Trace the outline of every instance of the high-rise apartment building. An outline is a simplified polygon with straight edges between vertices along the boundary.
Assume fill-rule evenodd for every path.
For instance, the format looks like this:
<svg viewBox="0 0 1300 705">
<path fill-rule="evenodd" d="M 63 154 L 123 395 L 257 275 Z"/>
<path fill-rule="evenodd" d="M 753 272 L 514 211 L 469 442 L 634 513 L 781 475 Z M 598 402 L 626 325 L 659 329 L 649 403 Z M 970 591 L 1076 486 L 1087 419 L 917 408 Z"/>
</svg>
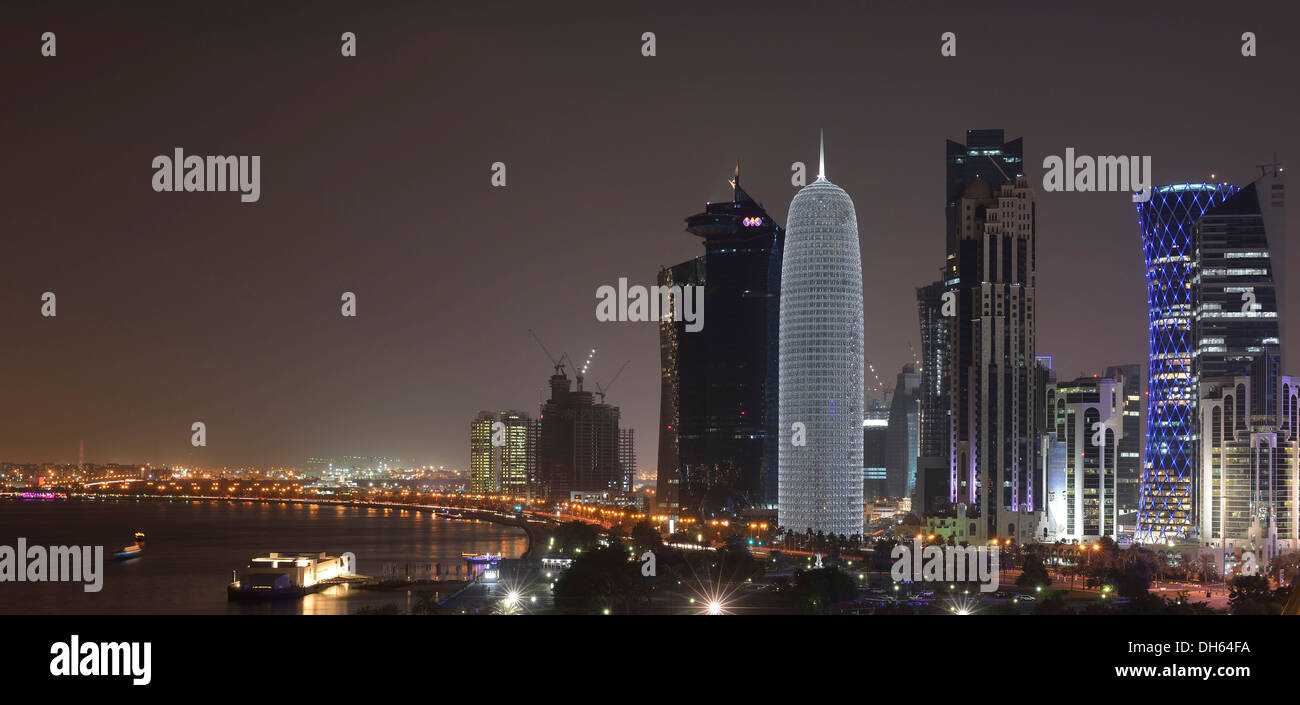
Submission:
<svg viewBox="0 0 1300 705">
<path fill-rule="evenodd" d="M 471 450 L 470 469 L 470 491 L 475 493 L 508 494 L 515 496 L 529 496 L 531 482 L 535 479 L 537 470 L 538 423 L 523 412 L 515 411 L 492 412 L 482 411 L 471 424 L 470 437 Z"/>
</svg>

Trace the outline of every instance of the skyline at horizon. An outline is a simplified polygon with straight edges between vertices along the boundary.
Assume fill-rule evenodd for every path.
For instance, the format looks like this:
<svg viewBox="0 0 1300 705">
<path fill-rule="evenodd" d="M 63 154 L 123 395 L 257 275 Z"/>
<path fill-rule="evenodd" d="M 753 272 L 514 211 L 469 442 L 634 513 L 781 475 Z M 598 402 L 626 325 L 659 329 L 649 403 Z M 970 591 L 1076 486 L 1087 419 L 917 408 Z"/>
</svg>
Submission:
<svg viewBox="0 0 1300 705">
<path fill-rule="evenodd" d="M 8 335 L 1 372 L 0 462 L 74 462 L 83 439 L 89 461 L 205 466 L 301 466 L 312 456 L 375 455 L 468 469 L 468 426 L 481 409 L 535 412 L 552 365 L 526 334 L 532 327 L 552 352 L 599 350 L 586 383 L 604 383 L 631 359 L 608 399 L 639 436 L 638 469 L 655 469 L 659 378 L 657 325 L 596 322 L 596 288 L 622 278 L 648 286 L 660 268 L 704 253 L 683 220 L 731 191 L 725 182 L 738 158 L 747 190 L 784 226 L 791 197 L 790 162 L 803 161 L 812 179 L 818 130 L 824 126 L 830 169 L 858 206 L 866 315 L 866 359 L 888 388 L 919 340 L 914 290 L 936 279 L 943 252 L 943 143 L 971 129 L 996 128 L 1025 141 L 1027 172 L 1038 202 L 1038 353 L 1052 356 L 1061 378 L 1146 362 L 1148 349 L 1141 235 L 1129 194 L 1043 192 L 1042 158 L 1063 153 L 1152 155 L 1155 186 L 1219 178 L 1244 187 L 1273 156 L 1298 153 L 1285 70 L 1300 61 L 1300 42 L 1266 32 L 1248 73 L 1232 66 L 1237 29 L 1220 27 L 1212 11 L 1187 11 L 1179 38 L 1109 22 L 1108 14 L 1077 11 L 1071 23 L 1025 6 L 1025 40 L 1013 47 L 989 38 L 1002 27 L 988 9 L 956 8 L 940 21 L 904 7 L 797 13 L 775 45 L 754 38 L 777 9 L 759 6 L 743 17 L 715 7 L 664 18 L 605 8 L 566 25 L 531 7 L 502 27 L 463 7 L 419 21 L 380 13 L 361 21 L 330 5 L 291 20 L 175 28 L 137 8 L 101 9 L 62 18 L 57 10 L 8 10 L 3 53 L 25 75 L 57 79 L 20 83 L 0 126 L 46 148 L 15 153 L 3 185 L 15 202 L 0 273 L 0 323 Z M 262 200 L 249 205 L 230 195 L 152 193 L 149 159 L 177 147 L 193 153 L 262 154 Z M 863 67 L 853 81 L 802 72 L 806 59 Z M 357 62 L 335 68 L 337 28 L 362 36 Z M 34 57 L 29 38 L 60 25 L 58 59 Z M 1178 73 L 1134 81 L 1135 69 L 1177 55 Z M 1287 349 L 1300 345 L 1295 306 L 1283 305 Z M 637 38 L 644 28 L 658 32 L 659 55 L 640 57 Z M 699 67 L 726 61 L 746 70 L 699 81 Z M 339 318 L 339 294 L 357 292 L 358 318 Z M 958 57 L 939 57 L 939 33 L 958 33 Z M 491 188 L 489 166 L 498 159 L 508 165 L 508 186 Z M 1125 9 L 1125 23 L 1149 26 L 1161 12 Z M 208 447 L 189 447 L 192 421 L 207 423 Z M 39 316 L 43 291 L 58 293 L 58 317 Z M 720 89 L 738 110 L 682 110 L 715 104 Z M 1205 100 L 1229 80 L 1239 100 Z M 893 32 L 876 32 L 866 21 L 887 14 Z M 1092 64 L 1033 60 L 1075 53 Z M 586 105 L 583 111 L 533 110 L 532 105 Z M 1097 57 L 1096 36 L 1115 49 Z"/>
</svg>

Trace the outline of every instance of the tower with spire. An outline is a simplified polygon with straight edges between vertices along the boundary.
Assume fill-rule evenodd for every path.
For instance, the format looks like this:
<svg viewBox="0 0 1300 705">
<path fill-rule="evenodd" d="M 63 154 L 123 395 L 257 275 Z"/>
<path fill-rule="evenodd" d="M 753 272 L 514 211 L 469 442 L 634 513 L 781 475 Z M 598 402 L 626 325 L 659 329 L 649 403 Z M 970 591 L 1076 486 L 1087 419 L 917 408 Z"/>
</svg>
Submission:
<svg viewBox="0 0 1300 705">
<path fill-rule="evenodd" d="M 779 324 L 779 480 L 778 521 L 781 528 L 802 533 L 807 530 L 850 536 L 863 534 L 864 316 L 860 254 L 855 207 L 847 192 L 826 179 L 824 137 L 819 139 L 819 167 L 817 180 L 801 189 L 790 204 L 787 236 L 783 256 Z"/>
</svg>

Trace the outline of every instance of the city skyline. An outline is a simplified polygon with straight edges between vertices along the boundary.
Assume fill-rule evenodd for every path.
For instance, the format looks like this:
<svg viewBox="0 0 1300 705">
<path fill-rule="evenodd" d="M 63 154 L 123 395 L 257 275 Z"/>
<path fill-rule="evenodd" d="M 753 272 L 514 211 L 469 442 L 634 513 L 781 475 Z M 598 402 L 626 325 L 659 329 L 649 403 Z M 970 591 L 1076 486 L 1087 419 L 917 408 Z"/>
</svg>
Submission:
<svg viewBox="0 0 1300 705">
<path fill-rule="evenodd" d="M 651 324 L 596 322 L 594 291 L 622 276 L 649 285 L 660 267 L 698 255 L 698 243 L 683 234 L 681 218 L 727 196 L 726 173 L 739 156 L 748 188 L 763 195 L 774 219 L 785 225 L 791 161 L 814 162 L 807 135 L 823 125 L 834 138 L 837 172 L 880 238 L 879 256 L 862 263 L 868 314 L 897 336 L 868 337 L 865 357 L 887 381 L 911 358 L 907 343 L 919 345 L 914 292 L 936 278 L 943 248 L 939 144 L 975 127 L 996 127 L 1026 140 L 1025 164 L 1039 212 L 1038 353 L 1053 355 L 1064 378 L 1147 357 L 1140 237 L 1127 194 L 1043 193 L 1041 159 L 1074 147 L 1084 153 L 1151 154 L 1156 184 L 1222 179 L 1245 186 L 1259 174 L 1255 165 L 1297 152 L 1281 72 L 1300 55 L 1293 40 L 1268 36 L 1249 76 L 1223 66 L 1238 32 L 1220 28 L 1209 11 L 1189 11 L 1182 41 L 1093 21 L 1085 12 L 1013 50 L 985 39 L 991 21 L 968 9 L 953 9 L 960 61 L 992 66 L 1084 46 L 1098 35 L 1152 55 L 1183 57 L 1181 72 L 1156 86 L 1124 86 L 1127 63 L 1024 65 L 1024 80 L 1048 86 L 1045 96 L 992 96 L 938 56 L 938 24 L 894 8 L 894 31 L 862 42 L 847 10 L 837 23 L 796 15 L 788 50 L 855 65 L 893 55 L 906 59 L 889 73 L 867 73 L 853 91 L 828 91 L 831 79 L 802 76 L 795 62 L 742 39 L 775 11 L 729 19 L 737 34 L 710 43 L 687 18 L 654 18 L 661 54 L 649 60 L 635 52 L 640 18 L 598 13 L 569 28 L 526 10 L 512 27 L 487 29 L 470 9 L 428 23 L 465 30 L 429 47 L 422 32 L 373 19 L 362 30 L 393 44 L 343 72 L 321 76 L 301 37 L 334 38 L 339 18 L 327 7 L 287 41 L 304 53 L 270 69 L 250 57 L 232 57 L 230 73 L 199 89 L 172 80 L 211 59 L 203 31 L 158 32 L 159 20 L 122 11 L 131 20 L 110 41 L 96 38 L 94 61 L 72 47 L 91 38 L 95 12 L 70 20 L 57 70 L 15 42 L 8 58 L 29 77 L 59 70 L 62 89 L 32 79 L 18 86 L 6 128 L 51 145 L 45 154 L 17 153 L 4 185 L 17 203 L 0 278 L 0 317 L 8 334 L 0 380 L 8 398 L 0 418 L 0 457 L 15 462 L 75 462 L 80 440 L 93 461 L 205 465 L 301 465 L 310 456 L 356 453 L 411 458 L 414 463 L 469 467 L 464 423 L 479 409 L 534 411 L 550 365 L 525 333 L 532 327 L 556 350 L 599 349 L 589 380 L 608 381 L 623 360 L 633 360 L 609 398 L 643 439 L 653 438 L 658 416 L 658 329 Z M 149 191 L 148 159 L 180 145 L 193 152 L 262 153 L 264 185 L 259 203 Z M 678 104 L 706 99 L 708 84 L 683 85 L 698 65 L 726 56 L 746 68 L 729 89 L 748 94 L 833 95 L 812 116 L 777 110 L 769 116 L 676 115 Z M 454 54 L 471 56 L 482 81 L 502 80 L 507 99 L 478 98 L 452 115 L 410 91 L 403 75 L 460 81 L 445 65 Z M 530 114 L 527 130 L 510 132 L 527 98 L 575 99 L 589 83 L 613 86 L 587 118 Z M 1273 108 L 1257 116 L 1246 104 L 1186 106 L 1160 100 L 1229 78 L 1239 92 L 1268 97 Z M 133 123 L 111 116 L 82 136 L 68 134 L 78 105 L 117 94 Z M 347 134 L 300 129 L 323 110 L 363 127 Z M 258 47 L 282 45 L 273 28 L 230 27 L 229 32 Z M 617 59 L 596 67 L 576 45 L 585 37 Z M 498 159 L 509 165 L 509 186 L 493 190 L 488 166 Z M 359 294 L 355 321 L 337 315 L 342 291 Z M 25 38 L 46 20 L 18 14 L 11 31 Z M 208 447 L 188 446 L 194 420 L 208 424 Z M 44 291 L 59 294 L 55 320 L 38 315 Z M 1296 347 L 1295 307 L 1285 308 L 1285 347 Z M 188 121 L 185 111 L 229 111 L 226 121 Z M 382 190 L 354 177 L 374 169 L 392 175 Z M 235 90 L 240 72 L 264 77 L 266 86 Z M 643 441 L 639 467 L 655 468 L 654 444 Z M 61 189 L 83 192 L 83 208 L 67 209 Z M 1103 91 L 1126 109 L 1108 112 L 1093 105 Z M 147 44 L 177 65 L 156 65 L 139 50 Z M 93 160 L 81 174 L 59 167 L 84 154 Z M 956 97 L 970 107 L 956 116 L 941 108 Z M 473 47 L 491 33 L 503 54 Z M 580 76 L 575 88 L 547 76 Z M 948 88 L 919 95 L 913 84 Z M 1131 10 L 1134 24 L 1153 10 Z"/>
</svg>

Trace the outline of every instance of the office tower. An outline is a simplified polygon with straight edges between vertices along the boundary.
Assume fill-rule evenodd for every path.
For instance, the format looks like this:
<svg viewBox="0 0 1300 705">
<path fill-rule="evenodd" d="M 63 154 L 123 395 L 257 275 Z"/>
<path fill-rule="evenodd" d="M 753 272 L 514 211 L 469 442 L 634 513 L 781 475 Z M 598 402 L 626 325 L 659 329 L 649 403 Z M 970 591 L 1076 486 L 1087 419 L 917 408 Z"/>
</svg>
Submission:
<svg viewBox="0 0 1300 705">
<path fill-rule="evenodd" d="M 1040 487 L 1034 486 L 1038 471 L 1038 418 L 1034 412 L 1037 376 L 1035 365 L 1035 203 L 1027 178 L 1020 174 L 1004 184 L 995 195 L 982 178 L 971 181 L 960 199 L 956 246 L 946 287 L 957 299 L 948 361 L 952 431 L 950 445 L 951 502 L 972 505 L 971 515 L 981 517 L 981 538 L 1032 540 L 1041 506 Z"/>
<path fill-rule="evenodd" d="M 541 405 L 538 451 L 538 484 L 541 495 L 557 501 L 569 500 L 574 492 L 618 492 L 622 483 L 622 472 L 619 462 L 618 447 L 620 414 L 619 409 L 603 402 L 597 403 L 592 392 L 583 390 L 583 377 L 578 375 L 576 392 L 562 367 L 557 366 L 555 374 L 550 377 L 551 397 Z"/>
<path fill-rule="evenodd" d="M 864 414 L 864 307 L 856 213 L 850 196 L 826 179 L 823 150 L 817 180 L 798 191 L 790 206 L 781 277 L 779 366 L 779 525 L 791 531 L 821 531 L 849 536 L 861 535 L 863 526 L 862 463 L 863 453 L 861 425 Z"/>
<path fill-rule="evenodd" d="M 908 363 L 897 376 L 888 415 L 889 430 L 885 463 L 888 479 L 887 496 L 896 499 L 912 496 L 915 488 L 919 439 L 918 408 L 920 389 L 920 378 L 912 364 Z"/>
<path fill-rule="evenodd" d="M 660 323 L 661 395 L 657 466 L 656 502 L 657 512 L 677 518 L 682 510 L 680 491 L 682 476 L 679 463 L 680 391 L 681 387 L 680 362 L 683 352 L 689 360 L 698 356 L 702 330 L 689 334 L 681 323 L 675 322 L 673 314 L 661 312 Z M 705 258 L 698 257 L 674 266 L 662 269 L 657 276 L 657 285 L 665 287 L 703 286 Z M 699 504 L 688 500 L 688 506 Z"/>
<path fill-rule="evenodd" d="M 887 465 L 892 434 L 891 421 L 891 407 L 876 399 L 866 400 L 863 424 L 863 490 L 865 503 L 890 497 Z"/>
<path fill-rule="evenodd" d="M 1120 442 L 1124 428 L 1124 409 L 1123 380 L 1093 376 L 1065 382 L 1050 383 L 1045 395 L 1048 421 L 1056 445 L 1047 449 L 1052 456 L 1048 461 L 1049 504 L 1048 513 L 1055 524 L 1055 539 L 1073 542 L 1091 542 L 1104 537 L 1119 538 L 1117 492 Z M 1063 464 L 1060 468 L 1052 467 L 1053 459 Z"/>
<path fill-rule="evenodd" d="M 618 436 L 619 447 L 618 451 L 621 474 L 620 487 L 621 491 L 631 491 L 635 482 L 636 472 L 636 455 L 634 441 L 634 428 L 619 429 Z"/>
<path fill-rule="evenodd" d="M 482 410 L 471 424 L 470 491 L 475 493 L 508 494 L 512 496 L 528 496 L 531 482 L 536 474 L 538 429 L 537 422 L 524 413 L 517 411 L 490 412 Z M 494 429 L 496 423 L 502 424 Z"/>
<path fill-rule="evenodd" d="M 1139 512 L 1136 538 L 1142 542 L 1186 537 L 1193 524 L 1197 381 L 1193 361 L 1193 275 L 1195 251 L 1192 232 L 1196 223 L 1207 210 L 1223 203 L 1238 190 L 1230 184 L 1197 183 L 1161 186 L 1150 191 L 1150 199 L 1137 205 L 1147 277 L 1150 349 L 1148 367 L 1147 428 L 1139 496 Z"/>
<path fill-rule="evenodd" d="M 1279 306 L 1283 300 L 1276 285 L 1285 269 L 1282 170 L 1274 169 L 1218 204 L 1207 208 L 1193 229 L 1194 256 L 1191 274 L 1194 306 L 1193 325 L 1194 340 L 1193 357 L 1198 378 L 1222 377 L 1243 373 L 1267 345 L 1278 346 L 1281 338 Z"/>
<path fill-rule="evenodd" d="M 1122 387 L 1123 413 L 1116 481 L 1116 497 L 1117 511 L 1123 521 L 1127 517 L 1129 530 L 1133 528 L 1138 508 L 1139 486 L 1141 471 L 1141 372 L 1138 363 L 1106 367 L 1105 376 L 1119 382 Z"/>
<path fill-rule="evenodd" d="M 737 516 L 743 509 L 776 504 L 776 434 L 780 268 L 784 231 L 742 187 L 737 166 L 730 200 L 708 204 L 704 212 L 686 218 L 686 231 L 702 239 L 705 256 L 660 272 L 660 282 L 703 284 L 708 323 L 697 332 L 686 332 L 684 322 L 661 321 L 661 356 L 664 375 L 675 375 L 675 408 L 660 410 L 676 418 L 661 424 L 661 448 L 675 443 L 676 461 L 667 469 L 661 459 L 661 476 L 677 482 L 677 503 L 681 512 L 702 517 L 722 515 Z"/>
<path fill-rule="evenodd" d="M 1281 361 L 1275 345 L 1255 357 L 1248 371 L 1236 376 L 1202 379 L 1200 383 L 1201 457 L 1197 520 L 1202 541 L 1219 548 L 1255 550 L 1260 564 L 1265 566 L 1276 554 L 1300 547 L 1297 532 L 1300 522 L 1300 444 L 1297 437 L 1300 430 L 1300 378 L 1280 375 Z"/>
</svg>

